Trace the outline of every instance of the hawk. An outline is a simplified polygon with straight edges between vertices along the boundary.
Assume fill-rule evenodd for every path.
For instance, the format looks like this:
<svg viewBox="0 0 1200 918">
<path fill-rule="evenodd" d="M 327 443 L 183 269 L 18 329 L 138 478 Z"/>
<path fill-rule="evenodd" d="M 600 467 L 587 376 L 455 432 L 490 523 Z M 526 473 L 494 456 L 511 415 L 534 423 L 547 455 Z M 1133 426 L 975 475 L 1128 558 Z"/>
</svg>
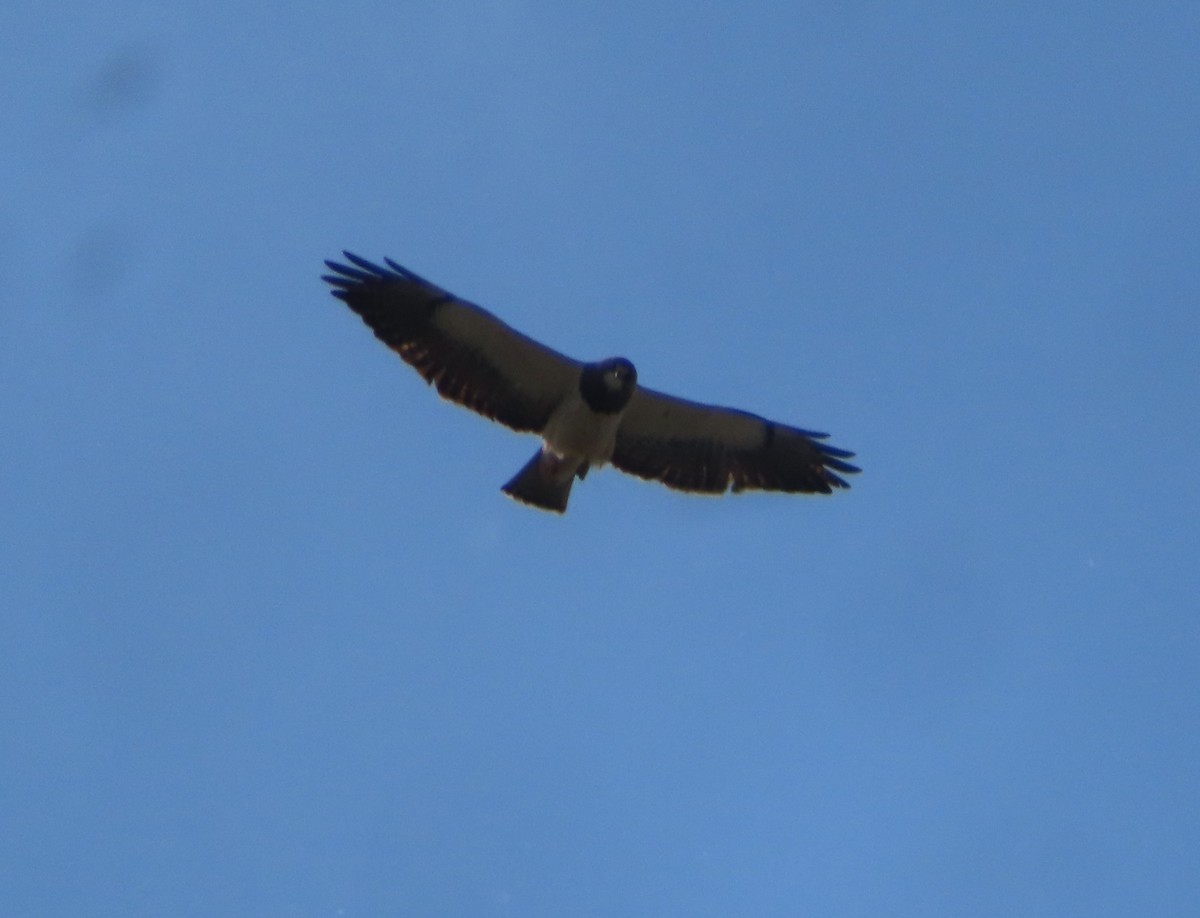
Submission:
<svg viewBox="0 0 1200 918">
<path fill-rule="evenodd" d="M 511 328 L 487 310 L 455 296 L 387 258 L 383 267 L 344 251 L 347 263 L 325 262 L 333 273 L 323 276 L 334 296 L 346 303 L 383 342 L 420 373 L 442 396 L 520 432 L 538 433 L 543 440 L 539 451 L 501 490 L 517 500 L 545 510 L 564 513 L 574 480 L 584 479 L 590 468 L 610 463 L 625 472 L 684 491 L 715 494 L 755 489 L 796 493 L 825 493 L 850 486 L 840 475 L 861 471 L 846 461 L 855 454 L 820 442 L 828 435 L 784 425 L 744 411 L 685 400 L 639 386 L 635 365 L 621 356 L 590 363 L 574 360 Z"/>
</svg>

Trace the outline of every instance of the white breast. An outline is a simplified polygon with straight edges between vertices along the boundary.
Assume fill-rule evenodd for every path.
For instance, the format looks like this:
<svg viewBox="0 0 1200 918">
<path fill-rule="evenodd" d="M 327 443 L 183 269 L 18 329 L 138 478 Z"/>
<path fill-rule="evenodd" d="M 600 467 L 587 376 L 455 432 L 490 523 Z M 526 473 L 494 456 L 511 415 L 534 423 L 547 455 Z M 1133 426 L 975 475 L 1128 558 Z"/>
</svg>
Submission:
<svg viewBox="0 0 1200 918">
<path fill-rule="evenodd" d="M 551 417 L 542 433 L 543 439 L 548 447 L 560 456 L 582 459 L 595 466 L 602 465 L 610 459 L 614 448 L 617 428 L 620 422 L 621 413 L 601 414 L 591 410 L 576 391 L 563 402 Z"/>
</svg>

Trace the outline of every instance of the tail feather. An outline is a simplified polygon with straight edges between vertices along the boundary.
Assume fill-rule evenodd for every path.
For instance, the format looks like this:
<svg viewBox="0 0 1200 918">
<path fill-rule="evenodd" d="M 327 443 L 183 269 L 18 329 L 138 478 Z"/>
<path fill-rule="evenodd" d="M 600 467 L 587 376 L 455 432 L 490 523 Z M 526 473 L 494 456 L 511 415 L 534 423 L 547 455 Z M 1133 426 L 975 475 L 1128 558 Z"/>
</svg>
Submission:
<svg viewBox="0 0 1200 918">
<path fill-rule="evenodd" d="M 536 507 L 561 513 L 565 512 L 576 472 L 552 453 L 539 450 L 527 464 L 507 483 L 502 487 L 502 491 L 520 501 Z"/>
</svg>

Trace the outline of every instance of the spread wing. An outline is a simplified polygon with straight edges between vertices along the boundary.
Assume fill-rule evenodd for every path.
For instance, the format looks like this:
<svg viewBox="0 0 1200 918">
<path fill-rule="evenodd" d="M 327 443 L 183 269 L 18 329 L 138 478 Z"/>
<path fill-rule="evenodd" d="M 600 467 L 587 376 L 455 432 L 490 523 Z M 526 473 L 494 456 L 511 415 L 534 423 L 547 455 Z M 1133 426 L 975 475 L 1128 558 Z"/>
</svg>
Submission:
<svg viewBox="0 0 1200 918">
<path fill-rule="evenodd" d="M 743 411 L 696 403 L 638 387 L 621 419 L 611 463 L 621 470 L 681 490 L 714 493 L 755 489 L 791 492 L 827 493 L 850 485 L 836 473 L 851 474 L 860 470 L 845 461 L 855 454 L 818 442 L 828 435 L 785 426 Z"/>
<path fill-rule="evenodd" d="M 333 273 L 322 278 L 332 286 L 332 293 L 358 314 L 380 340 L 416 369 L 441 395 L 519 431 L 541 431 L 556 406 L 577 387 L 582 365 L 520 333 L 480 307 L 456 297 L 387 258 L 384 268 L 344 251 L 349 265 L 326 261 Z"/>
</svg>

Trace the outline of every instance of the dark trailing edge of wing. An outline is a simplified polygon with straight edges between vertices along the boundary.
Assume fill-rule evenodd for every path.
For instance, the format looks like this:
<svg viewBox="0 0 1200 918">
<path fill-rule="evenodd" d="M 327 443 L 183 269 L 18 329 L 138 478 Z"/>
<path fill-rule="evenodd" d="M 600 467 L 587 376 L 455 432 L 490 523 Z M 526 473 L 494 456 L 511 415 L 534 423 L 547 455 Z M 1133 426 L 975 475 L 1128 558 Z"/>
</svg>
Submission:
<svg viewBox="0 0 1200 918">
<path fill-rule="evenodd" d="M 486 310 L 460 299 L 388 258 L 382 267 L 347 251 L 343 253 L 349 265 L 326 260 L 332 274 L 322 275 L 334 295 L 360 316 L 375 336 L 416 369 L 444 397 L 519 431 L 540 431 L 556 403 L 557 393 L 539 392 L 536 383 L 547 376 L 554 378 L 558 362 L 568 360 L 518 333 Z M 443 309 L 453 312 L 453 323 L 443 319 Z"/>
</svg>

